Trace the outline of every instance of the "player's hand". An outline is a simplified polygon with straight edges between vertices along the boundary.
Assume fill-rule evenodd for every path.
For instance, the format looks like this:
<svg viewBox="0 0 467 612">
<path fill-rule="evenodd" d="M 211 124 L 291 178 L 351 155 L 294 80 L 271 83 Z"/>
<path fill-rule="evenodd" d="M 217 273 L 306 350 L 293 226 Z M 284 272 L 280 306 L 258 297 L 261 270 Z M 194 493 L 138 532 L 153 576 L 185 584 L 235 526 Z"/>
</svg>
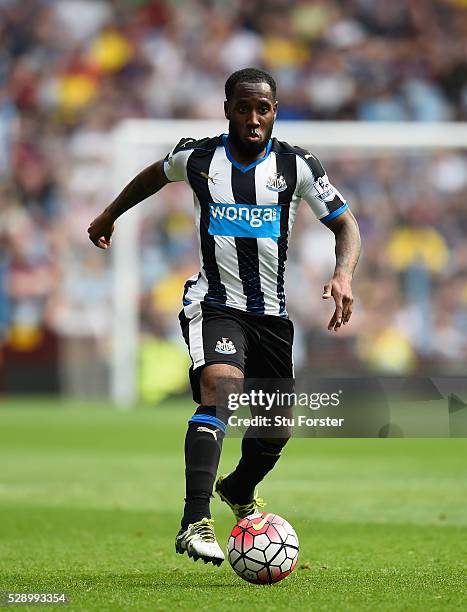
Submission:
<svg viewBox="0 0 467 612">
<path fill-rule="evenodd" d="M 108 212 L 105 211 L 92 221 L 88 229 L 89 238 L 96 246 L 102 249 L 106 249 L 112 245 L 112 239 L 111 237 L 114 230 L 114 220 Z"/>
<path fill-rule="evenodd" d="M 337 331 L 342 325 L 347 323 L 351 317 L 352 311 L 353 298 L 351 286 L 351 276 L 346 274 L 336 274 L 324 287 L 322 298 L 327 299 L 333 297 L 335 302 L 335 311 L 328 325 L 328 331 Z"/>
</svg>

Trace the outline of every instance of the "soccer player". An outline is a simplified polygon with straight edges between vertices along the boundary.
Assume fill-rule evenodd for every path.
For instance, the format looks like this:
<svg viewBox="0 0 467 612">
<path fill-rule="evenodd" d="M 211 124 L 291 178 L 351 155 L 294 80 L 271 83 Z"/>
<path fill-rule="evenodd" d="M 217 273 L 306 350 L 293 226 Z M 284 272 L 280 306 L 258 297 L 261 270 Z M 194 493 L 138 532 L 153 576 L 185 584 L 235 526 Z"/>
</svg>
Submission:
<svg viewBox="0 0 467 612">
<path fill-rule="evenodd" d="M 319 160 L 309 152 L 271 137 L 278 106 L 275 80 L 262 70 L 248 68 L 233 73 L 226 82 L 224 107 L 229 126 L 228 134 L 198 140 L 183 138 L 164 159 L 156 162 L 140 172 L 90 225 L 88 231 L 91 242 L 104 250 L 111 245 L 114 223 L 120 215 L 170 182 L 184 181 L 191 187 L 194 197 L 195 225 L 199 240 L 200 272 L 186 281 L 183 297 L 183 308 L 179 316 L 182 332 L 192 360 L 190 379 L 194 399 L 198 407 L 189 422 L 185 440 L 186 496 L 181 528 L 176 538 L 176 551 L 220 566 L 225 556 L 216 540 L 210 510 L 210 502 L 226 427 L 225 413 L 219 405 L 219 389 L 223 385 L 242 383 L 244 378 L 293 380 L 292 346 L 293 327 L 286 310 L 284 278 L 288 244 L 298 205 L 303 198 L 320 221 L 334 233 L 336 261 L 334 274 L 324 288 L 323 299 L 333 298 L 336 306 L 327 330 L 336 331 L 350 320 L 353 301 L 351 283 L 360 250 L 360 239 L 357 223 L 340 193 L 332 186 Z M 217 480 L 215 488 L 221 499 L 229 505 L 237 519 L 249 515 L 264 504 L 256 495 L 255 487 L 276 464 L 289 437 L 252 437 L 247 430 L 242 442 L 240 462 L 232 473 Z"/>
</svg>

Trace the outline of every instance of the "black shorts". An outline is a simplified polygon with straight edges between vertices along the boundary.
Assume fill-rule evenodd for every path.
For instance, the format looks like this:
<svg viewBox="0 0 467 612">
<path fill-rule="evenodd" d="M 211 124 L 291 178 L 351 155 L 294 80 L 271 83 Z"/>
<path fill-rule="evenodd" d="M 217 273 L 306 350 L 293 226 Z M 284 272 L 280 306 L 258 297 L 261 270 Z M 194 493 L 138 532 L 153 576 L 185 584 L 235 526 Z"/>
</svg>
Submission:
<svg viewBox="0 0 467 612">
<path fill-rule="evenodd" d="M 294 331 L 292 322 L 288 319 L 267 315 L 256 315 L 232 308 L 216 306 L 203 302 L 191 304 L 180 312 L 179 318 L 181 327 L 192 361 L 190 369 L 190 380 L 194 401 L 201 404 L 200 383 L 200 373 L 205 366 L 218 363 L 236 366 L 243 372 L 245 379 L 285 379 L 292 381 L 294 376 L 293 367 L 292 348 Z"/>
</svg>

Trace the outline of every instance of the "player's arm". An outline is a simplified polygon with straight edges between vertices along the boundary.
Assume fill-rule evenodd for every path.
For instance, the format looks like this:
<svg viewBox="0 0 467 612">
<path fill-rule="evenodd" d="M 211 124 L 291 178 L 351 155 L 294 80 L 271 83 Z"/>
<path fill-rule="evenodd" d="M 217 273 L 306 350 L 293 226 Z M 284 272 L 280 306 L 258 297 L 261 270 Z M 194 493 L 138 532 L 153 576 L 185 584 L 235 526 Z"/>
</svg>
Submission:
<svg viewBox="0 0 467 612">
<path fill-rule="evenodd" d="M 357 222 L 350 210 L 346 209 L 342 214 L 324 223 L 335 234 L 335 246 L 336 262 L 334 274 L 330 281 L 324 286 L 323 299 L 335 298 L 335 310 L 327 329 L 336 331 L 348 322 L 352 313 L 353 298 L 351 285 L 354 271 L 357 264 L 361 248 L 360 234 Z"/>
<path fill-rule="evenodd" d="M 111 244 L 111 237 L 114 230 L 114 224 L 117 218 L 134 206 L 157 192 L 169 182 L 164 171 L 164 160 L 160 160 L 147 167 L 137 175 L 131 181 L 102 213 L 92 221 L 88 229 L 89 238 L 98 248 L 107 249 Z"/>
<path fill-rule="evenodd" d="M 357 263 L 360 251 L 360 236 L 357 222 L 349 209 L 346 201 L 337 189 L 331 184 L 321 163 L 314 155 L 306 151 L 298 149 L 299 154 L 297 161 L 297 169 L 299 184 L 299 194 L 307 201 L 317 218 L 334 233 L 336 242 L 336 265 L 333 278 L 324 286 L 323 299 L 335 298 L 335 310 L 327 329 L 337 331 L 342 325 L 348 322 L 352 313 L 352 307 L 353 299 L 351 285 L 354 270 Z"/>
</svg>

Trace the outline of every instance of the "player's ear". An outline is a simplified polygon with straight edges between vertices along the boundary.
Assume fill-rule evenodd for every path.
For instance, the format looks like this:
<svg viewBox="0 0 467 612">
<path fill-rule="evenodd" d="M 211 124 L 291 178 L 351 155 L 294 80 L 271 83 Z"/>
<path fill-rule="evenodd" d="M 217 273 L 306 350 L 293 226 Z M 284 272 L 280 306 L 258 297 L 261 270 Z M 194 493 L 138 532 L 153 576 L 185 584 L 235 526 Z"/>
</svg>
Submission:
<svg viewBox="0 0 467 612">
<path fill-rule="evenodd" d="M 230 105 L 228 101 L 226 101 L 228 100 L 224 101 L 224 111 L 226 119 L 230 120 Z"/>
<path fill-rule="evenodd" d="M 277 116 L 278 107 L 278 103 L 277 99 L 274 103 L 273 107 L 274 111 L 274 115 Z"/>
</svg>

